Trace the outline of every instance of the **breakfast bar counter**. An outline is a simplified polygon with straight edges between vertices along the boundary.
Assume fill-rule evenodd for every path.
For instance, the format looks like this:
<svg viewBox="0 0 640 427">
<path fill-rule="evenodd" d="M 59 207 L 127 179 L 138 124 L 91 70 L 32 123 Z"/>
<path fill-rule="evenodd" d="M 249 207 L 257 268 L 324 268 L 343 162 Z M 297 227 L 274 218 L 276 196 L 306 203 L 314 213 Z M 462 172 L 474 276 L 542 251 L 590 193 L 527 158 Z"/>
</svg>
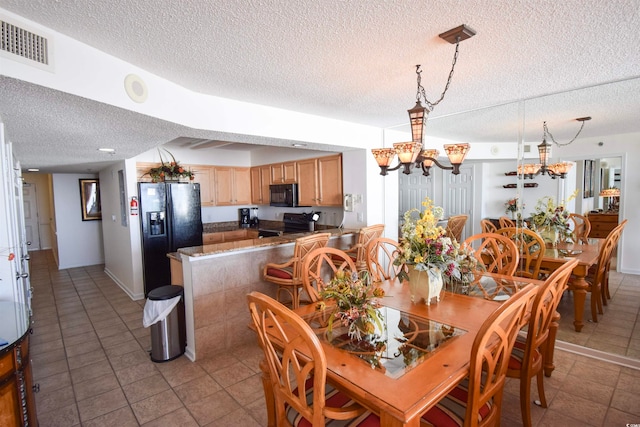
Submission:
<svg viewBox="0 0 640 427">
<path fill-rule="evenodd" d="M 283 263 L 292 257 L 296 239 L 314 233 L 327 232 L 331 234 L 328 246 L 340 248 L 349 248 L 354 244 L 358 233 L 358 229 L 348 230 L 336 228 L 313 232 L 285 234 L 281 236 L 248 239 L 179 249 L 177 254 L 171 254 L 181 259 L 185 304 L 185 317 L 187 333 L 187 346 L 185 354 L 190 360 L 201 359 L 255 341 L 255 335 L 248 328 L 250 320 L 245 296 L 254 290 L 275 297 L 276 287 L 272 284 L 262 280 L 262 270 L 264 265 L 269 262 Z"/>
</svg>

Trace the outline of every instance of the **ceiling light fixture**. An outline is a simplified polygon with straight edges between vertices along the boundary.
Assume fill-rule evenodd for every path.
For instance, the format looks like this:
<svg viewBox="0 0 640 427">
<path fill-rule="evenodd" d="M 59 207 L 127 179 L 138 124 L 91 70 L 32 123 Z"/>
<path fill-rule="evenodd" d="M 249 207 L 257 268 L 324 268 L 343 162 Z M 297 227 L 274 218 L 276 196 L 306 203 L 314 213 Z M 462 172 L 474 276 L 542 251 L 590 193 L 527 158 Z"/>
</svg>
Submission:
<svg viewBox="0 0 640 427">
<path fill-rule="evenodd" d="M 98 152 L 99 151 L 111 154 L 115 154 L 115 152 L 116 150 L 112 148 L 98 148 Z"/>
<path fill-rule="evenodd" d="M 412 135 L 412 142 L 393 143 L 393 148 L 386 148 L 372 149 L 373 154 L 381 170 L 380 174 L 384 176 L 389 171 L 393 171 L 403 167 L 403 174 L 410 174 L 414 167 L 421 167 L 424 176 L 429 176 L 430 169 L 434 164 L 443 170 L 450 170 L 456 175 L 460 173 L 459 169 L 470 147 L 468 143 L 443 145 L 452 166 L 446 166 L 438 162 L 439 150 L 431 149 L 422 150 L 427 117 L 434 107 L 442 101 L 450 85 L 453 75 L 458 56 L 460 42 L 473 36 L 477 33 L 467 25 L 462 25 L 439 35 L 443 39 L 456 46 L 451 68 L 446 85 L 439 99 L 433 102 L 428 100 L 424 88 L 421 84 L 421 72 L 420 65 L 416 65 L 417 83 L 416 103 L 414 107 L 408 110 Z M 390 166 L 397 153 L 399 162 L 394 168 Z M 425 101 L 425 107 L 421 101 Z"/>
<path fill-rule="evenodd" d="M 547 142 L 548 135 L 552 142 L 559 146 L 565 146 L 570 144 L 575 141 L 580 134 L 584 126 L 585 121 L 591 120 L 591 117 L 584 117 L 575 119 L 582 123 L 576 135 L 568 143 L 561 143 L 557 142 L 549 131 L 546 122 L 543 122 L 543 139 L 542 143 L 538 145 L 540 164 L 524 164 L 518 167 L 518 174 L 522 174 L 526 178 L 531 179 L 540 174 L 547 174 L 553 179 L 559 178 L 564 179 L 574 164 L 567 162 L 563 162 L 551 164 L 548 163 L 551 155 L 551 149 L 552 145 Z"/>
</svg>

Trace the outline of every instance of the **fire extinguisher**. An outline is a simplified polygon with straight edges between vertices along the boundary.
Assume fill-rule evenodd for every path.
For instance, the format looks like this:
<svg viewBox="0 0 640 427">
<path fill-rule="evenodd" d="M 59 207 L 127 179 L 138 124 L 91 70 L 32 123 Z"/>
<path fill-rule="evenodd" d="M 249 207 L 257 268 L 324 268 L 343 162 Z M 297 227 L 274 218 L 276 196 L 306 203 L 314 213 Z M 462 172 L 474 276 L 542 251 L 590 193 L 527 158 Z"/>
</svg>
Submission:
<svg viewBox="0 0 640 427">
<path fill-rule="evenodd" d="M 130 212 L 131 216 L 137 216 L 138 214 L 138 203 L 137 196 L 133 196 L 131 199 L 130 206 Z"/>
</svg>

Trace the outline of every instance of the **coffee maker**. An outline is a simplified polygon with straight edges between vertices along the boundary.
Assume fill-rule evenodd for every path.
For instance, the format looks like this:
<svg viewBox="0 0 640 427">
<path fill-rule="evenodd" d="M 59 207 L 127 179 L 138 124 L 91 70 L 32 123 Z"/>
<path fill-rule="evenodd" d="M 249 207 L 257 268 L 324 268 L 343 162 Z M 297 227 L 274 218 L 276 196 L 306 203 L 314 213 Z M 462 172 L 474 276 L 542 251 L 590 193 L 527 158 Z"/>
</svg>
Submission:
<svg viewBox="0 0 640 427">
<path fill-rule="evenodd" d="M 250 222 L 252 226 L 256 227 L 259 225 L 258 212 L 258 207 L 254 207 L 250 208 L 251 213 L 250 217 Z"/>
<path fill-rule="evenodd" d="M 250 209 L 248 208 L 240 208 L 239 211 L 239 223 L 240 227 L 245 228 L 249 228 L 251 225 L 251 220 Z"/>
</svg>

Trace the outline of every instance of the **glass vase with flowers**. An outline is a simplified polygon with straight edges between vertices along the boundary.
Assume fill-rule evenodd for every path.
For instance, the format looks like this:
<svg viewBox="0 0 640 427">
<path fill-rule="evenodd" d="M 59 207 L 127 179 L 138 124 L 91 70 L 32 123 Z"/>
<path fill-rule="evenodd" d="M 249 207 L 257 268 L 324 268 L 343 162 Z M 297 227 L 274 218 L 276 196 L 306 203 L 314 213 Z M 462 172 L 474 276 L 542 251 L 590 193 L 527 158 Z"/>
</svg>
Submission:
<svg viewBox="0 0 640 427">
<path fill-rule="evenodd" d="M 554 197 L 546 196 L 538 200 L 535 208 L 535 212 L 531 216 L 531 228 L 539 234 L 548 245 L 552 246 L 556 246 L 559 240 L 569 238 L 571 235 L 569 224 L 570 213 L 566 207 L 566 203 L 572 200 L 577 196 L 578 189 L 567 200 L 556 203 Z"/>
</svg>

